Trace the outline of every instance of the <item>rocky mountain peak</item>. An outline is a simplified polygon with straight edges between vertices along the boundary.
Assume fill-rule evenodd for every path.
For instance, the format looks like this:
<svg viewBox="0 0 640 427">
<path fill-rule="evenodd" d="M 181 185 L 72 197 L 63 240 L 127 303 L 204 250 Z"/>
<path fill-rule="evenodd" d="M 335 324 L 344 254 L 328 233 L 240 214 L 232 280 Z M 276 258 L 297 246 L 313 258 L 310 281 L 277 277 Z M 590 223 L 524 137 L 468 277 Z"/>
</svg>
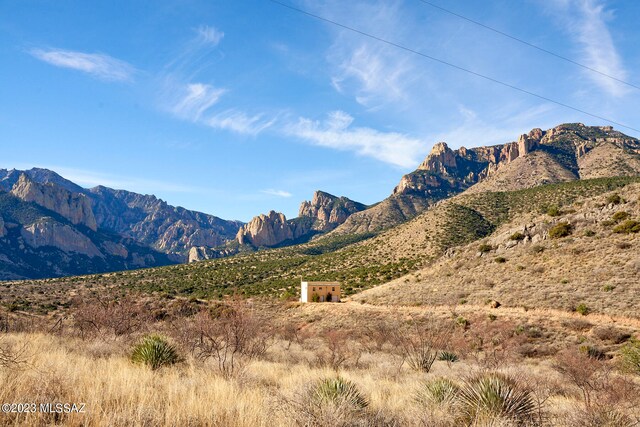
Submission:
<svg viewBox="0 0 640 427">
<path fill-rule="evenodd" d="M 431 171 L 437 173 L 448 173 L 448 170 L 457 166 L 456 159 L 456 153 L 444 142 L 438 142 L 433 147 L 430 153 L 420 166 L 417 169 Z"/>
<path fill-rule="evenodd" d="M 257 216 L 240 228 L 236 236 L 237 239 L 240 244 L 250 244 L 257 247 L 273 246 L 283 241 L 294 238 L 293 228 L 287 221 L 284 214 L 272 210 L 267 214 L 261 214 Z"/>
<path fill-rule="evenodd" d="M 311 229 L 317 231 L 323 232 L 328 231 L 343 223 L 351 214 L 364 210 L 367 206 L 349 199 L 343 196 L 339 197 L 333 195 L 322 191 L 316 191 L 311 201 L 306 201 L 302 202 L 299 210 L 299 218 L 305 217 L 312 219 Z"/>
<path fill-rule="evenodd" d="M 11 194 L 26 202 L 33 202 L 59 214 L 75 225 L 83 225 L 94 231 L 98 230 L 93 212 L 90 199 L 82 193 L 78 193 L 72 192 L 61 186 L 52 182 L 45 184 L 41 184 L 35 181 L 26 173 L 21 173 L 18 179 L 11 189 Z"/>
</svg>

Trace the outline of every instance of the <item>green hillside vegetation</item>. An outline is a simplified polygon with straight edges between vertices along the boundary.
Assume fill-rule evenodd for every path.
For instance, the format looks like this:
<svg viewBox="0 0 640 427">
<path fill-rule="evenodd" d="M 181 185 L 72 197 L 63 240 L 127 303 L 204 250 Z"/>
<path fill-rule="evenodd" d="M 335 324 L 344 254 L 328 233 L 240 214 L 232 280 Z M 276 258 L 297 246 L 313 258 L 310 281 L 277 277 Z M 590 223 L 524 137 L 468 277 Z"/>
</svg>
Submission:
<svg viewBox="0 0 640 427">
<path fill-rule="evenodd" d="M 75 286 L 79 284 L 96 291 L 102 287 L 119 287 L 137 291 L 158 293 L 168 298 L 183 296 L 198 298 L 216 298 L 235 293 L 250 296 L 290 297 L 296 294 L 300 277 L 310 280 L 335 280 L 343 282 L 346 296 L 389 281 L 424 267 L 451 247 L 466 244 L 491 234 L 498 226 L 520 214 L 528 212 L 543 213 L 552 205 L 564 209 L 581 198 L 598 195 L 640 181 L 639 177 L 625 177 L 575 181 L 510 192 L 463 194 L 438 204 L 413 220 L 377 235 L 367 234 L 323 237 L 301 245 L 242 254 L 231 257 L 188 264 L 99 275 L 56 279 L 47 281 L 49 288 L 57 284 Z M 35 284 L 39 282 L 20 282 L 20 286 Z M 389 243 L 391 237 L 403 244 Z M 431 224 L 428 228 L 422 224 Z"/>
</svg>

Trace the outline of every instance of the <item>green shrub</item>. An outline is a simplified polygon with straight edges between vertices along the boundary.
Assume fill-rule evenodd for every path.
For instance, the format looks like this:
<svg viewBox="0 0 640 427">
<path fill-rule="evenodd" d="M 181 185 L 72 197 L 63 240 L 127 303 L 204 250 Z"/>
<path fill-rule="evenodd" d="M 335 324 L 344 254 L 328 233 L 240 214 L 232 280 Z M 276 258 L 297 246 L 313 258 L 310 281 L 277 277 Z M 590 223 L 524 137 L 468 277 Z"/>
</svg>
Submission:
<svg viewBox="0 0 640 427">
<path fill-rule="evenodd" d="M 588 314 L 589 314 L 590 310 L 584 303 L 580 303 L 575 309 L 576 312 L 584 316 Z"/>
<path fill-rule="evenodd" d="M 145 337 L 134 347 L 131 356 L 132 363 L 140 363 L 148 366 L 154 370 L 179 362 L 180 358 L 175 347 L 172 345 L 162 336 L 153 334 Z"/>
<path fill-rule="evenodd" d="M 525 235 L 523 233 L 519 232 L 515 232 L 510 236 L 510 240 L 515 241 L 520 241 L 524 239 L 525 237 Z"/>
<path fill-rule="evenodd" d="M 546 213 L 548 215 L 554 217 L 560 216 L 562 213 L 558 207 L 559 206 L 552 205 L 547 208 Z"/>
<path fill-rule="evenodd" d="M 311 299 L 312 302 L 320 302 L 320 296 L 318 294 L 314 293 L 313 292 Z"/>
<path fill-rule="evenodd" d="M 640 221 L 634 220 L 628 220 L 623 223 L 616 226 L 613 230 L 614 233 L 622 233 L 627 234 L 632 233 L 636 233 L 640 232 Z"/>
<path fill-rule="evenodd" d="M 624 202 L 624 201 L 621 196 L 617 193 L 615 193 L 608 196 L 607 201 L 608 204 L 612 204 L 616 205 Z"/>
<path fill-rule="evenodd" d="M 432 380 L 424 384 L 418 395 L 418 402 L 427 401 L 439 405 L 443 405 L 450 406 L 455 400 L 459 392 L 460 387 L 449 378 L 441 377 Z"/>
<path fill-rule="evenodd" d="M 628 212 L 624 211 L 618 211 L 612 216 L 612 220 L 616 221 L 617 222 L 628 219 L 630 216 L 630 214 Z"/>
<path fill-rule="evenodd" d="M 588 229 L 584 231 L 584 236 L 587 237 L 592 237 L 596 235 L 596 233 L 592 230 Z"/>
<path fill-rule="evenodd" d="M 347 406 L 356 409 L 365 409 L 369 404 L 366 398 L 362 395 L 357 386 L 353 383 L 340 377 L 321 379 L 315 386 L 312 395 L 315 402 L 320 405 L 329 404 L 337 406 Z"/>
<path fill-rule="evenodd" d="M 620 350 L 620 362 L 621 368 L 625 371 L 640 375 L 640 340 L 632 339 L 624 346 Z"/>
<path fill-rule="evenodd" d="M 506 263 L 507 261 L 507 259 L 503 257 L 497 257 L 493 260 L 497 263 Z"/>
<path fill-rule="evenodd" d="M 607 284 L 602 287 L 602 290 L 606 292 L 610 292 L 614 290 L 615 288 L 615 286 L 608 284 Z"/>
<path fill-rule="evenodd" d="M 484 425 L 494 420 L 501 419 L 507 420 L 524 425 L 532 421 L 536 407 L 531 392 L 516 380 L 504 374 L 495 372 L 490 372 L 477 375 L 465 382 L 458 395 L 461 413 L 467 425 Z"/>
<path fill-rule="evenodd" d="M 560 238 L 565 237 L 571 234 L 573 228 L 571 224 L 567 222 L 560 222 L 553 227 L 549 229 L 549 236 L 552 238 Z"/>
<path fill-rule="evenodd" d="M 492 245 L 488 244 L 481 244 L 478 249 L 479 252 L 482 253 L 486 253 L 491 251 L 494 249 Z"/>
<path fill-rule="evenodd" d="M 438 360 L 447 362 L 448 366 L 452 363 L 457 362 L 459 359 L 458 355 L 453 352 L 447 351 L 441 351 L 438 356 Z"/>
</svg>

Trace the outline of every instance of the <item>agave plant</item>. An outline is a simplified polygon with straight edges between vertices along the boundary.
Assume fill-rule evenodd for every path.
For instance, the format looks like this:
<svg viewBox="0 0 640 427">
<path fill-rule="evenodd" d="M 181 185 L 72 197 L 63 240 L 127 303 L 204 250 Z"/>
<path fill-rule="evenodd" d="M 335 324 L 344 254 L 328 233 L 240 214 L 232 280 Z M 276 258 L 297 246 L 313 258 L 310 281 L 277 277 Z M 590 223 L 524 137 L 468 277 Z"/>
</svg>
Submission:
<svg viewBox="0 0 640 427">
<path fill-rule="evenodd" d="M 313 390 L 313 398 L 317 404 L 321 405 L 328 404 L 332 404 L 338 406 L 348 406 L 354 409 L 363 409 L 367 407 L 369 403 L 359 390 L 355 384 L 340 377 L 328 378 L 319 381 L 315 386 Z"/>
<path fill-rule="evenodd" d="M 181 360 L 175 347 L 169 343 L 166 339 L 159 335 L 152 334 L 145 337 L 134 347 L 131 356 L 131 360 L 135 363 L 140 363 L 146 365 L 155 370 L 164 366 L 175 364 Z"/>
<path fill-rule="evenodd" d="M 438 405 L 449 404 L 454 402 L 459 392 L 460 387 L 453 381 L 447 378 L 441 377 L 427 382 L 419 393 L 418 397 L 418 401 L 427 401 Z"/>
<path fill-rule="evenodd" d="M 486 420 L 502 418 L 521 424 L 526 424 L 535 414 L 535 404 L 530 391 L 516 380 L 502 373 L 492 372 L 476 375 L 465 382 L 458 395 L 458 399 L 463 417 L 468 424 L 472 424 Z"/>
</svg>

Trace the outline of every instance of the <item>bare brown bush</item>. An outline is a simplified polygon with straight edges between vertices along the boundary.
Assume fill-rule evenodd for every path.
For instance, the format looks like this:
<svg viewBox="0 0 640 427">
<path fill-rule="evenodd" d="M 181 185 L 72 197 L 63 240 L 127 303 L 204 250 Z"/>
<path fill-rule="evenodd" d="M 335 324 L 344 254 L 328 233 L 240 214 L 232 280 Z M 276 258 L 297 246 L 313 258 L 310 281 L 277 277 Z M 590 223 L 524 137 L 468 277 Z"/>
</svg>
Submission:
<svg viewBox="0 0 640 427">
<path fill-rule="evenodd" d="M 409 325 L 397 329 L 394 342 L 402 358 L 402 363 L 406 362 L 412 369 L 423 372 L 429 372 L 440 351 L 446 349 L 454 330 L 453 324 L 439 322 L 435 320 L 429 320 L 426 324 L 421 322 L 411 321 Z"/>
<path fill-rule="evenodd" d="M 76 309 L 72 310 L 75 329 L 82 339 L 98 336 L 104 338 L 108 336 L 116 337 L 128 335 L 144 330 L 151 321 L 151 313 L 131 296 L 119 298 L 96 297 L 75 302 Z"/>
<path fill-rule="evenodd" d="M 192 321 L 183 327 L 180 338 L 198 360 L 214 359 L 221 374 L 226 377 L 232 376 L 248 361 L 264 355 L 269 344 L 270 336 L 264 325 L 253 313 L 246 301 L 235 298 L 222 307 L 216 306 L 214 310 L 203 310 L 194 316 Z"/>
</svg>

